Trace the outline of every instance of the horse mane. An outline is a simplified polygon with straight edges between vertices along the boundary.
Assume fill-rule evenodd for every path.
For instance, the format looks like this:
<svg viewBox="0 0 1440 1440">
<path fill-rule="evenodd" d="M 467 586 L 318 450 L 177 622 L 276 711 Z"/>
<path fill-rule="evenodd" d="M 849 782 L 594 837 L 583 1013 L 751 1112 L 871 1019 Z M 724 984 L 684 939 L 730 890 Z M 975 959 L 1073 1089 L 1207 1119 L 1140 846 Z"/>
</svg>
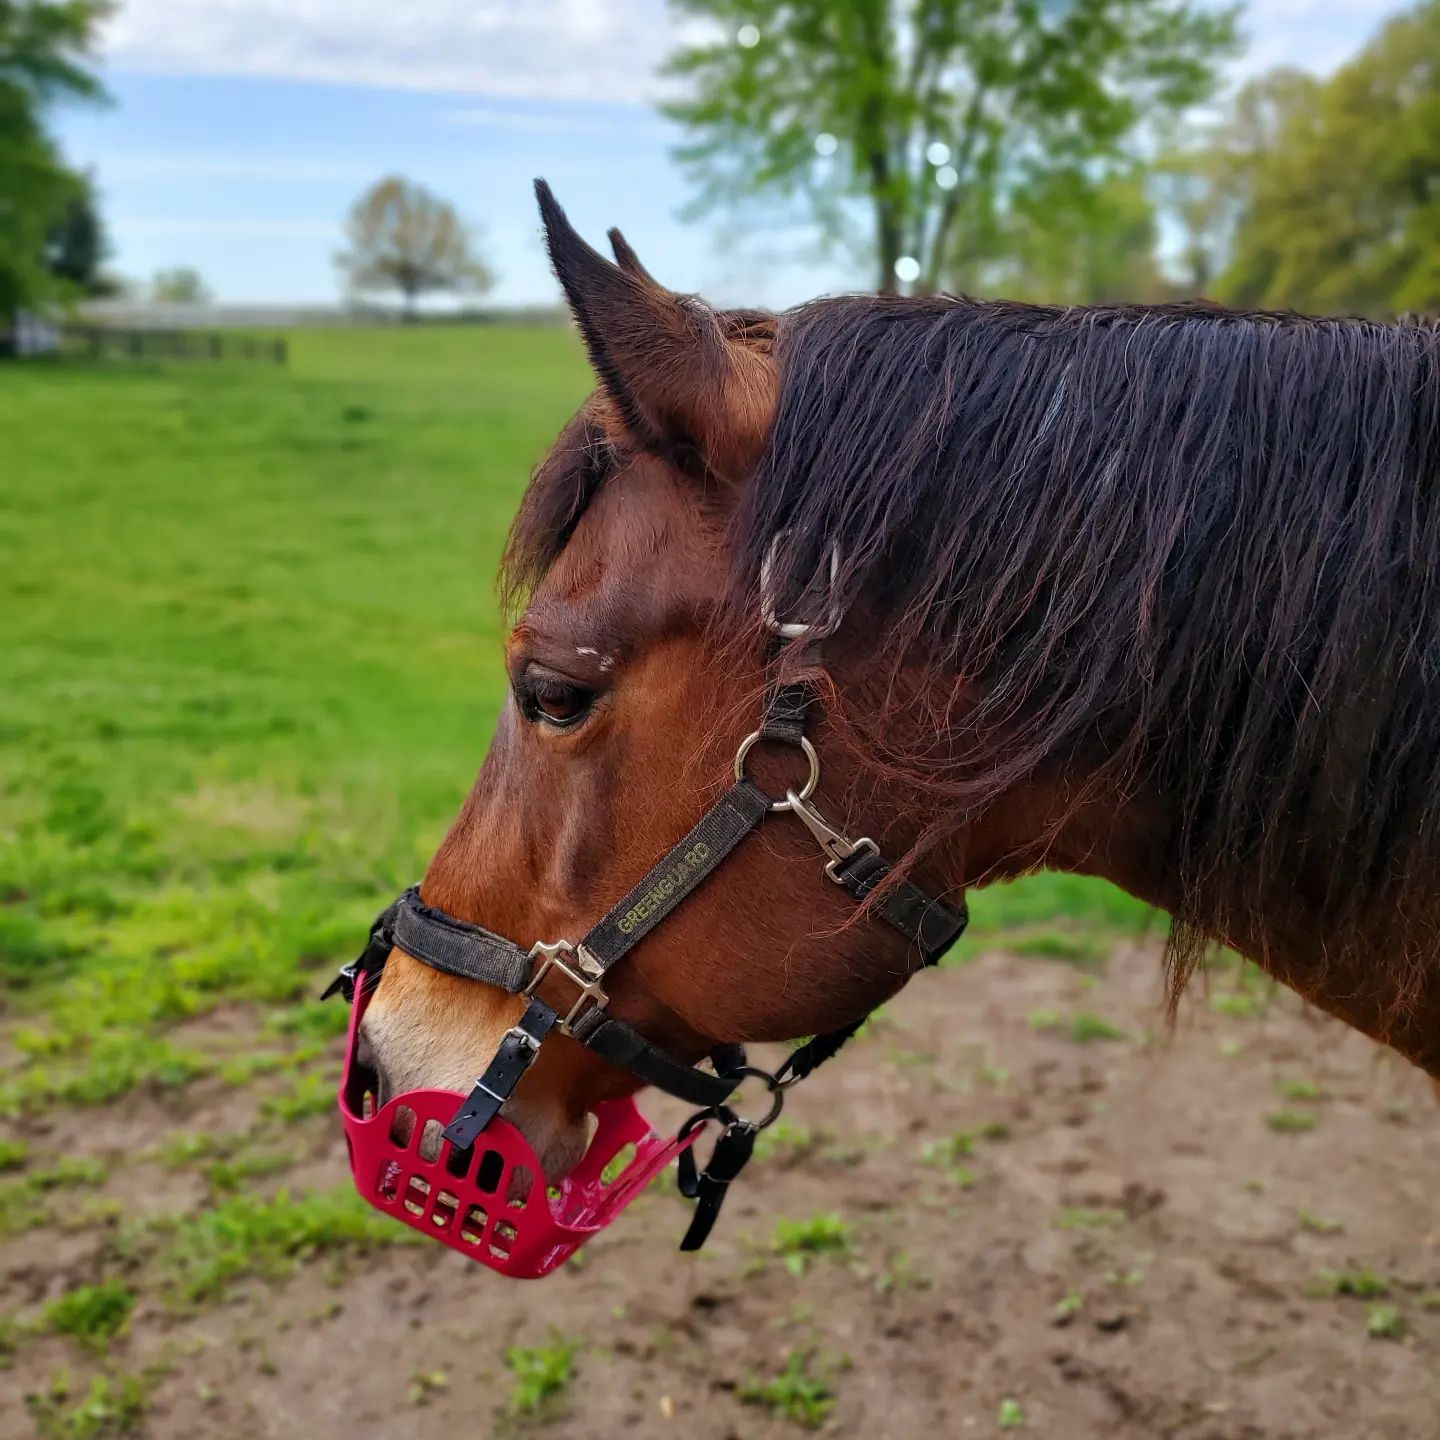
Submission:
<svg viewBox="0 0 1440 1440">
<path fill-rule="evenodd" d="M 731 613 L 753 612 L 762 561 L 782 533 L 773 582 L 780 595 L 805 593 L 838 544 L 840 598 L 865 619 L 846 628 L 874 680 L 844 718 L 943 816 L 921 840 L 922 852 L 1028 779 L 1054 773 L 1164 797 L 1169 861 L 1181 888 L 1169 950 L 1174 997 L 1213 938 L 1247 934 L 1298 899 L 1338 946 L 1400 937 L 1396 967 L 1418 966 L 1417 924 L 1431 922 L 1440 774 L 1440 332 L 1354 320 L 1227 312 L 1204 306 L 1056 308 L 965 300 L 850 297 L 807 304 L 779 320 L 780 397 L 768 447 L 733 526 Z M 897 726 L 918 738 L 907 752 L 886 741 Z"/>
</svg>

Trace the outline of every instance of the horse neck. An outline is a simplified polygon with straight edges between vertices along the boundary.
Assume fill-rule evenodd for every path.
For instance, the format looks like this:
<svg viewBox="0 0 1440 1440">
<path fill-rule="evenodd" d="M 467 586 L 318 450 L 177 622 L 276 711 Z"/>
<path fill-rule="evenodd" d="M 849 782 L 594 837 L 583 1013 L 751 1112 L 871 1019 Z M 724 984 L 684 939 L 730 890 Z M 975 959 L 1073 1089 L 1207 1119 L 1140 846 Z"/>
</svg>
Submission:
<svg viewBox="0 0 1440 1440">
<path fill-rule="evenodd" d="M 1341 946 L 1327 933 L 1305 895 L 1304 877 L 1298 877 L 1293 892 L 1277 897 L 1273 908 L 1223 932 L 1204 923 L 1204 893 L 1182 900 L 1182 887 L 1167 858 L 1168 808 L 1164 797 L 1154 793 L 1117 796 L 1097 786 L 1093 798 L 1075 808 L 1067 800 L 1082 782 L 1075 776 L 1028 781 L 982 814 L 966 835 L 964 847 L 947 857 L 947 880 L 957 886 L 978 886 L 1043 869 L 1099 877 L 1173 917 L 1186 904 L 1193 915 L 1191 932 L 1171 937 L 1172 963 L 1180 951 L 1180 985 L 1190 969 L 1184 952 L 1221 945 L 1233 949 L 1317 1006 L 1405 1056 L 1440 1082 L 1440 953 L 1434 943 L 1434 915 L 1416 922 L 1411 933 L 1393 933 Z"/>
</svg>

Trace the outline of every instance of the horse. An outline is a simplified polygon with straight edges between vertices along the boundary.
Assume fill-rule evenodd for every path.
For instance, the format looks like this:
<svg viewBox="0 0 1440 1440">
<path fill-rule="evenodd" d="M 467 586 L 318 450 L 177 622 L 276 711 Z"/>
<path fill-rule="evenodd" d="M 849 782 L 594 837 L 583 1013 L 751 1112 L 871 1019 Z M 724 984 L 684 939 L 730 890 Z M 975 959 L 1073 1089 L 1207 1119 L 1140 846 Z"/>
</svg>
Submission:
<svg viewBox="0 0 1440 1440">
<path fill-rule="evenodd" d="M 1046 868 L 1103 877 L 1171 916 L 1165 956 L 1171 1011 L 1212 945 L 1232 947 L 1309 1000 L 1440 1078 L 1440 959 L 1435 876 L 1440 810 L 1440 334 L 1422 328 L 1182 305 L 1059 308 L 948 296 L 825 298 L 783 313 L 717 309 L 659 284 L 616 230 L 610 260 L 581 239 L 542 181 L 536 184 L 549 255 L 595 372 L 596 387 L 533 474 L 509 536 L 501 588 L 517 619 L 504 650 L 511 689 L 473 788 L 423 876 L 423 905 L 523 943 L 579 933 L 613 908 L 744 772 L 769 794 L 794 799 L 806 766 L 796 746 L 763 742 L 735 768 L 739 740 L 756 728 L 778 657 L 820 699 L 806 732 L 832 833 L 864 836 L 893 866 L 858 908 L 816 861 L 815 830 L 767 821 L 606 975 L 608 1012 L 687 1065 L 725 1042 L 775 1040 L 852 1027 L 919 969 L 912 940 L 876 919 L 897 886 L 912 884 L 957 906 L 969 889 Z M 420 962 L 386 937 L 387 960 L 358 1037 L 381 1097 L 421 1087 L 463 1091 L 516 1025 L 526 999 Z M 596 1105 L 636 1091 L 637 1075 L 562 1035 L 525 1072 L 502 1112 L 529 1140 L 552 1183 L 584 1154 Z"/>
</svg>

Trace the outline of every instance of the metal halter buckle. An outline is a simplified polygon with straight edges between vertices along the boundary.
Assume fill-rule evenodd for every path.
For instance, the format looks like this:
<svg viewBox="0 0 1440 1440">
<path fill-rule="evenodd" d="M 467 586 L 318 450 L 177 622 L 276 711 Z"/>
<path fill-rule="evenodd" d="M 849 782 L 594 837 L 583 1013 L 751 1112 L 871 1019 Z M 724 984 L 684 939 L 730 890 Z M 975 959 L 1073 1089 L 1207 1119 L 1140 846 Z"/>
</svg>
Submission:
<svg viewBox="0 0 1440 1440">
<path fill-rule="evenodd" d="M 825 867 L 826 875 L 837 883 L 843 883 L 837 873 L 839 865 L 859 853 L 879 854 L 879 847 L 869 836 L 851 840 L 833 828 L 808 801 L 805 794 L 789 790 L 786 797 L 788 807 L 811 833 L 829 860 Z"/>
<path fill-rule="evenodd" d="M 843 617 L 836 595 L 840 563 L 839 545 L 833 540 L 828 543 L 828 583 L 820 618 L 809 621 L 783 621 L 778 618 L 772 584 L 774 565 L 780 545 L 790 534 L 788 528 L 778 532 L 772 539 L 761 565 L 759 581 L 761 614 L 766 627 L 774 634 L 785 640 L 805 638 L 819 640 L 831 635 L 838 629 Z"/>
<path fill-rule="evenodd" d="M 600 983 L 605 971 L 598 960 L 583 944 L 576 946 L 565 940 L 553 942 L 536 942 L 529 952 L 529 958 L 541 961 L 533 970 L 531 977 L 522 994 L 528 997 L 534 996 L 540 983 L 551 969 L 556 969 L 580 991 L 568 1013 L 556 1023 L 561 1032 L 568 1035 L 572 1034 L 572 1026 L 589 1000 L 598 1010 L 608 1006 L 608 998 Z M 564 956 L 575 956 L 576 966 L 566 963 Z"/>
<path fill-rule="evenodd" d="M 808 738 L 800 735 L 798 744 L 807 762 L 807 776 L 798 794 L 799 801 L 803 802 L 814 792 L 820 777 L 820 763 L 818 754 Z M 761 729 L 748 734 L 742 741 L 735 756 L 733 771 L 736 781 L 744 780 L 746 761 L 750 752 L 756 744 L 767 737 Z M 772 812 L 782 813 L 792 808 L 792 801 L 795 797 L 795 791 L 787 791 L 787 799 L 771 802 L 769 808 Z"/>
</svg>

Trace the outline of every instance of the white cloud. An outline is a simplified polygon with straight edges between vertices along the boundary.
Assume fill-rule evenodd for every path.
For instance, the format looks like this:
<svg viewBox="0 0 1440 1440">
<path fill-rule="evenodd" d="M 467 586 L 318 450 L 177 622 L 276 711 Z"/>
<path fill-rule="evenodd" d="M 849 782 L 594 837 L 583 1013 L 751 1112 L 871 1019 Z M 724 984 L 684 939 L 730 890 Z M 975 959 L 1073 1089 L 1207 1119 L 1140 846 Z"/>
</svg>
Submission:
<svg viewBox="0 0 1440 1440">
<path fill-rule="evenodd" d="M 125 0 L 108 29 L 106 51 L 113 64 L 132 70 L 190 74 L 233 74 L 543 99 L 643 101 L 656 94 L 655 68 L 671 47 L 675 33 L 661 0 L 353 0 Z"/>
<path fill-rule="evenodd" d="M 510 99 L 645 102 L 660 93 L 655 69 L 676 44 L 712 27 L 673 17 L 662 0 L 351 0 L 125 0 L 109 27 L 107 51 L 115 64 L 134 70 L 190 74 L 234 74 L 488 95 Z M 1382 0 L 1251 0 L 1242 20 L 1253 44 L 1237 68 L 1244 75 L 1282 62 L 1324 72 L 1343 61 L 1373 29 L 1385 10 Z"/>
</svg>

